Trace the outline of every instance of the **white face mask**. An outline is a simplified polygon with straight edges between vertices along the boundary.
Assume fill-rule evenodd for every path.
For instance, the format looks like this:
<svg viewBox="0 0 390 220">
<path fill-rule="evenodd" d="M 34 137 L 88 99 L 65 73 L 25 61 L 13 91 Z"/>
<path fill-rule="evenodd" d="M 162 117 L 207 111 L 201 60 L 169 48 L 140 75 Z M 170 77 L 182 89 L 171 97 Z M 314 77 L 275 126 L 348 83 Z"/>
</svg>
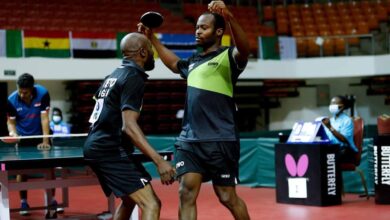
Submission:
<svg viewBox="0 0 390 220">
<path fill-rule="evenodd" d="M 333 104 L 329 105 L 329 110 L 331 114 L 335 115 L 339 113 L 340 111 L 340 109 L 338 105 L 336 104 Z"/>
<path fill-rule="evenodd" d="M 55 117 L 54 115 L 52 119 L 53 121 L 53 122 L 57 123 L 61 122 L 62 119 L 61 116 L 59 116 L 55 115 Z"/>
</svg>

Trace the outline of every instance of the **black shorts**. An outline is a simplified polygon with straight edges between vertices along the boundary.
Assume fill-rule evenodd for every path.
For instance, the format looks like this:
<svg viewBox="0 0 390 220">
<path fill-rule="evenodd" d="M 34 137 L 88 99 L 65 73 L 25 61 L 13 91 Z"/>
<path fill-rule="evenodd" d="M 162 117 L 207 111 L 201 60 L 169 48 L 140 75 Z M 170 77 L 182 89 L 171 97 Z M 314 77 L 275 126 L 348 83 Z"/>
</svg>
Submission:
<svg viewBox="0 0 390 220">
<path fill-rule="evenodd" d="M 230 141 L 224 142 L 184 142 L 178 141 L 175 145 L 176 151 L 175 158 L 177 177 L 189 172 L 194 173 L 200 173 L 203 177 L 202 181 L 205 182 L 211 180 L 215 185 L 226 186 L 233 186 L 239 183 L 239 167 L 240 147 L 239 142 Z"/>
<path fill-rule="evenodd" d="M 121 197 L 126 196 L 141 189 L 151 181 L 151 177 L 140 162 L 136 160 L 131 156 L 127 157 L 123 157 L 115 159 L 96 160 L 90 159 L 85 159 L 87 163 L 92 169 L 95 173 L 106 196 L 110 196 L 111 192 L 117 197 Z"/>
</svg>

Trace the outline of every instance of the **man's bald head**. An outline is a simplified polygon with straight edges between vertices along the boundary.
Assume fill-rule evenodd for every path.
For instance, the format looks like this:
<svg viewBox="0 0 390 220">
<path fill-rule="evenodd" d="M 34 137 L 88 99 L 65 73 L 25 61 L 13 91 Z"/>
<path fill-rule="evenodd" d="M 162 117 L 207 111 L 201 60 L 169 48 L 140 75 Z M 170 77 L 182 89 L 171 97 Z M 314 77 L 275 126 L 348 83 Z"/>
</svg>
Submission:
<svg viewBox="0 0 390 220">
<path fill-rule="evenodd" d="M 134 33 L 127 34 L 121 41 L 120 45 L 121 49 L 124 59 L 132 60 L 132 61 L 136 63 L 147 71 L 152 70 L 154 67 L 154 56 L 153 58 L 154 53 L 152 47 L 152 45 L 148 38 L 144 35 L 139 33 L 134 32 Z"/>
<path fill-rule="evenodd" d="M 127 55 L 130 53 L 135 52 L 141 48 L 142 47 L 146 47 L 148 40 L 143 34 L 137 33 L 129 33 L 121 40 L 120 47 L 123 55 Z"/>
</svg>

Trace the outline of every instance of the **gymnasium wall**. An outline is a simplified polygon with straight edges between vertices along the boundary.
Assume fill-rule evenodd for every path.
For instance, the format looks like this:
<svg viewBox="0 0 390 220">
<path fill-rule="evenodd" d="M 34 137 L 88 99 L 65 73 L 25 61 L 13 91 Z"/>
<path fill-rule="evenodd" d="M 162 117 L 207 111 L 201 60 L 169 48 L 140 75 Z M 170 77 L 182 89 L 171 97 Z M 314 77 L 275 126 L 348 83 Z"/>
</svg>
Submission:
<svg viewBox="0 0 390 220">
<path fill-rule="evenodd" d="M 288 60 L 251 60 L 247 66 L 241 77 L 247 79 L 292 79 L 329 78 L 350 77 L 384 75 L 390 74 L 390 55 L 380 55 L 376 56 L 350 56 L 336 57 L 314 58 L 304 58 Z M 37 79 L 62 80 L 101 79 L 111 72 L 111 70 L 120 64 L 120 60 L 116 59 L 63 59 L 41 58 L 0 58 L 0 80 L 11 80 L 17 77 L 13 76 L 4 75 L 4 70 L 15 70 L 16 75 L 26 72 L 34 73 Z M 157 59 L 155 69 L 149 73 L 151 79 L 177 79 L 176 75 L 171 73 L 162 63 L 161 60 Z"/>
<path fill-rule="evenodd" d="M 281 107 L 270 110 L 270 117 L 269 130 L 276 130 L 290 129 L 296 120 L 310 121 L 321 115 L 328 115 L 327 103 L 323 105 L 318 105 L 317 85 L 327 85 L 329 89 L 329 97 L 337 95 L 352 94 L 356 96 L 356 111 L 365 121 L 365 125 L 375 125 L 377 116 L 385 113 L 390 114 L 389 106 L 384 105 L 384 95 L 370 96 L 366 95 L 367 86 L 354 86 L 350 85 L 360 83 L 361 78 L 365 76 L 390 75 L 390 55 L 376 56 L 335 57 L 323 58 L 313 58 L 277 61 L 251 60 L 240 79 L 305 79 L 308 86 L 298 88 L 300 95 L 294 98 L 280 98 Z M 8 94 L 16 89 L 15 80 L 21 73 L 28 72 L 33 74 L 39 83 L 45 86 L 49 89 L 53 106 L 63 109 L 65 120 L 69 120 L 69 115 L 65 112 L 69 110 L 70 103 L 66 101 L 69 95 L 65 88 L 65 83 L 69 80 L 102 79 L 121 63 L 120 59 L 63 59 L 29 58 L 12 59 L 8 58 L 0 58 L 0 82 L 8 82 Z M 178 75 L 172 73 L 157 59 L 155 70 L 148 73 L 151 79 L 179 79 Z M 15 76 L 4 75 L 4 70 L 15 70 Z"/>
</svg>

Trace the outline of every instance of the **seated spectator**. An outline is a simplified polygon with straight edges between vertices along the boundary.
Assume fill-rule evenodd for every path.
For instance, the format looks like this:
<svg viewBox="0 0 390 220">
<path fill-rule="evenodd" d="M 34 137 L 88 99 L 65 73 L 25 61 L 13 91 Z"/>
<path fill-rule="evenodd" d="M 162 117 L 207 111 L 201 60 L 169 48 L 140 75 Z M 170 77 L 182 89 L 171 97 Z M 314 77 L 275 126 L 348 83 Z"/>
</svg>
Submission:
<svg viewBox="0 0 390 220">
<path fill-rule="evenodd" d="M 70 133 L 70 129 L 69 125 L 65 122 L 63 120 L 62 111 L 58 108 L 54 107 L 52 113 L 51 121 L 50 124 L 50 128 L 54 135 L 55 134 L 68 134 Z"/>
</svg>

